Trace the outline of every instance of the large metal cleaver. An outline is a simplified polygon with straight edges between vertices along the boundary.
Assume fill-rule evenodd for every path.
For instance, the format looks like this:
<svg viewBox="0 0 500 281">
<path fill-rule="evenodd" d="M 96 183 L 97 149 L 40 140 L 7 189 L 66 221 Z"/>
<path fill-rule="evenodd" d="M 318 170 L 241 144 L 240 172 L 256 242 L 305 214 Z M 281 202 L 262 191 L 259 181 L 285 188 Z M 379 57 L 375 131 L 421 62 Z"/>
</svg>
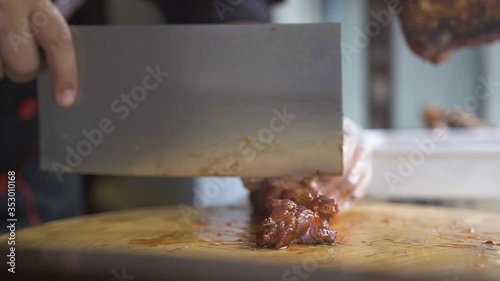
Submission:
<svg viewBox="0 0 500 281">
<path fill-rule="evenodd" d="M 41 145 L 41 166 L 43 170 L 57 172 L 59 178 L 67 172 L 91 174 L 161 176 L 230 176 L 261 177 L 310 174 L 318 172 L 335 175 L 342 173 L 342 88 L 340 38 L 340 25 L 332 23 L 279 25 L 272 24 L 252 25 L 207 25 L 91 27 L 74 27 L 73 32 L 78 60 L 79 80 L 79 95 L 73 108 L 61 108 L 56 105 L 51 93 L 50 74 L 44 69 L 39 78 Z"/>
</svg>

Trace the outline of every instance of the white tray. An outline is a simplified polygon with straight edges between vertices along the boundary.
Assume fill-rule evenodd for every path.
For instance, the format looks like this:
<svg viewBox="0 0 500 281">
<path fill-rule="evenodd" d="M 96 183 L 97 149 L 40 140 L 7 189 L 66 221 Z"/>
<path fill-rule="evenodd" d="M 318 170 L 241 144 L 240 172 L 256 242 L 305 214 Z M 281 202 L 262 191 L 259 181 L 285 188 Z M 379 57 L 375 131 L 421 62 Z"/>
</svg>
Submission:
<svg viewBox="0 0 500 281">
<path fill-rule="evenodd" d="M 441 130 L 437 131 L 425 130 L 366 130 L 366 137 L 367 141 L 374 151 L 374 174 L 372 183 L 368 192 L 369 196 L 382 199 L 500 199 L 500 129 L 481 129 L 479 130 Z"/>
</svg>

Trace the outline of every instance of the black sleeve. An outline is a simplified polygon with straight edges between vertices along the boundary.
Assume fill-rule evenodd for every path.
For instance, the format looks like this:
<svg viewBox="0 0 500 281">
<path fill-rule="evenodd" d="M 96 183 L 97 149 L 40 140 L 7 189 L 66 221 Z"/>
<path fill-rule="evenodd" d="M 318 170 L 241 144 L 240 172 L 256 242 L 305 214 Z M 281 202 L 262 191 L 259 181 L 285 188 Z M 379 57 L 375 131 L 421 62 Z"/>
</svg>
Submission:
<svg viewBox="0 0 500 281">
<path fill-rule="evenodd" d="M 205 24 L 224 23 L 234 21 L 249 21 L 270 22 L 270 5 L 276 1 L 264 0 L 154 0 L 162 9 L 168 23 L 175 24 Z"/>
</svg>

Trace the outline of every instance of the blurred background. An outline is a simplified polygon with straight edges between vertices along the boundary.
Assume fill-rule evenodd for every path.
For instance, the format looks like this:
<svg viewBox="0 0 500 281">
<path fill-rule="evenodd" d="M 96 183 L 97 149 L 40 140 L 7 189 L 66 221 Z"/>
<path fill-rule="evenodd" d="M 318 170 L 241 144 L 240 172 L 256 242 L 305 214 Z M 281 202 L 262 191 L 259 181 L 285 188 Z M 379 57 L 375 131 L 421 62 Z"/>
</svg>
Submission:
<svg viewBox="0 0 500 281">
<path fill-rule="evenodd" d="M 387 1 L 373 0 L 289 0 L 273 8 L 272 16 L 275 23 L 342 22 L 343 62 L 344 114 L 366 129 L 416 129 L 425 127 L 422 116 L 422 108 L 428 104 L 435 104 L 449 108 L 469 110 L 489 124 L 500 124 L 500 98 L 497 87 L 500 81 L 500 59 L 500 44 L 494 44 L 479 48 L 465 50 L 455 53 L 447 63 L 436 66 L 417 58 L 407 46 L 396 17 L 392 15 L 387 16 Z M 198 178 L 192 179 L 88 177 L 88 210 L 94 212 L 179 203 L 194 204 L 201 206 L 241 203 L 246 201 L 247 195 L 239 179 Z M 70 21 L 75 24 L 82 22 L 100 24 L 164 24 L 163 16 L 153 3 L 145 0 L 90 0 Z M 392 189 L 378 182 L 370 196 L 395 201 L 407 201 L 493 210 L 500 211 L 499 198 L 487 193 L 481 193 L 473 197 L 448 195 L 437 192 L 435 197 L 430 193 L 421 197 L 407 198 L 399 195 L 405 193 Z M 487 80 L 492 92 L 486 99 L 473 98 L 478 86 L 483 85 Z M 489 183 L 491 191 L 500 193 L 500 180 Z M 469 183 L 463 186 L 446 187 L 450 190 L 475 189 Z M 365 35 L 364 28 L 371 28 L 373 37 Z M 481 181 L 471 174 L 470 178 L 480 186 Z M 489 167 L 498 167 L 499 161 L 492 161 Z M 416 172 L 412 177 L 418 180 L 420 176 Z"/>
</svg>

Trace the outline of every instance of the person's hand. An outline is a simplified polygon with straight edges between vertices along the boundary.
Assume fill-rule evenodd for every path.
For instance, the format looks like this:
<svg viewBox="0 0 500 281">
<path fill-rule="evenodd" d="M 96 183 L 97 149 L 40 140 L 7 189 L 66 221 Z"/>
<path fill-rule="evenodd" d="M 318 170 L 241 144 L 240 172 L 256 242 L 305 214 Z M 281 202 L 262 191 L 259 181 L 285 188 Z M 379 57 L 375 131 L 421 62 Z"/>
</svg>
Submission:
<svg viewBox="0 0 500 281">
<path fill-rule="evenodd" d="M 69 27 L 65 19 L 50 0 L 0 0 L 0 80 L 7 78 L 15 83 L 25 83 L 36 77 L 40 64 L 40 58 L 38 50 L 38 44 L 45 51 L 48 66 L 51 72 L 55 98 L 59 105 L 67 107 L 73 104 L 76 96 L 77 84 L 77 73 L 75 52 Z"/>
</svg>

